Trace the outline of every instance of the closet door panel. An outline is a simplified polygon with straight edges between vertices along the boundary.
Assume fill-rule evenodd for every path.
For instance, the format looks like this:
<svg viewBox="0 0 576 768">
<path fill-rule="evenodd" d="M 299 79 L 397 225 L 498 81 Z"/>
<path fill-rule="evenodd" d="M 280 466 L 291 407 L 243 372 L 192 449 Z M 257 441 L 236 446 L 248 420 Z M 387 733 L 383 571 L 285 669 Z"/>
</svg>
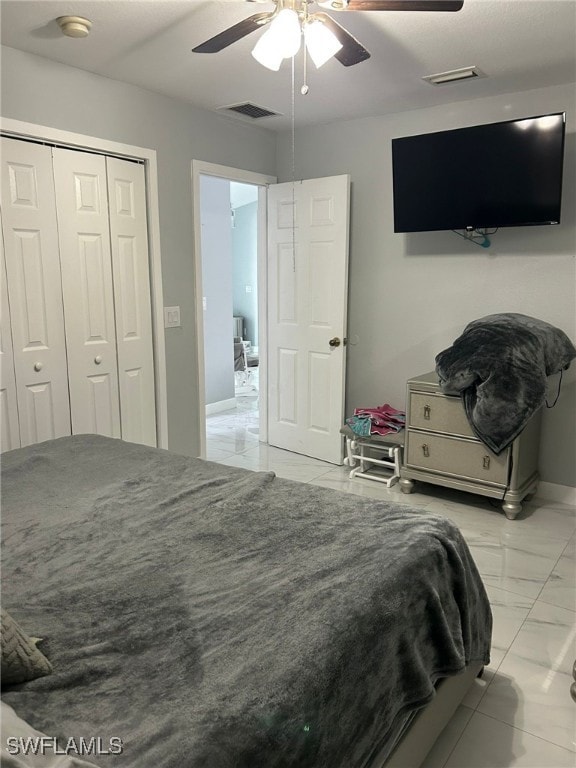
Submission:
<svg viewBox="0 0 576 768">
<path fill-rule="evenodd" d="M 107 164 L 112 260 L 116 321 L 122 437 L 129 441 L 156 446 L 155 390 L 153 356 L 150 288 L 144 167 L 133 162 L 107 157 Z"/>
<path fill-rule="evenodd" d="M 53 149 L 53 156 L 62 275 L 72 427 L 73 433 L 95 433 L 113 437 L 121 437 L 116 340 L 106 177 L 106 162 L 103 156 L 62 149 Z"/>
<path fill-rule="evenodd" d="M 0 373 L 0 453 L 20 447 L 20 441 L 16 386 L 9 306 L 2 232 L 0 232 Z"/>
<path fill-rule="evenodd" d="M 60 269 L 51 152 L 48 147 L 26 142 L 3 138 L 1 167 L 2 185 L 2 215 L 11 329 L 21 446 L 71 434 Z"/>
</svg>

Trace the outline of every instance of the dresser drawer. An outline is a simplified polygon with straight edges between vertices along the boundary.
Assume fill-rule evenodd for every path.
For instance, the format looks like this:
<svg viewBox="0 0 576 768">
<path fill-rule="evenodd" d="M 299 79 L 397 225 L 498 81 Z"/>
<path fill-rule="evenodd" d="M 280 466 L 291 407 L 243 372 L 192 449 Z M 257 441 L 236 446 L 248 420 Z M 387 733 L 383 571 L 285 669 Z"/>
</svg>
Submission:
<svg viewBox="0 0 576 768">
<path fill-rule="evenodd" d="M 460 440 L 452 437 L 413 431 L 408 431 L 405 462 L 407 466 L 430 470 L 483 482 L 506 486 L 508 470 L 508 449 L 498 456 L 494 455 L 483 443 L 467 440 Z"/>
<path fill-rule="evenodd" d="M 475 436 L 469 424 L 461 399 L 457 397 L 450 397 L 438 394 L 411 392 L 409 407 L 409 426 L 422 429 L 466 436 Z"/>
</svg>

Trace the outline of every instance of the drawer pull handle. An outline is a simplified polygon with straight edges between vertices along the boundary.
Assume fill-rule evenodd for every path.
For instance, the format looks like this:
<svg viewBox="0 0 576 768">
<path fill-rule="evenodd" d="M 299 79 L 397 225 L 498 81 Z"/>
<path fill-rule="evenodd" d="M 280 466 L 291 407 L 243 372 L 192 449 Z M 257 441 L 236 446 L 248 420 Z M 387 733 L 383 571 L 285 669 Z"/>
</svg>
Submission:
<svg viewBox="0 0 576 768">
<path fill-rule="evenodd" d="M 427 444 L 423 444 L 422 447 L 422 449 L 424 457 L 429 457 L 430 454 L 429 447 Z"/>
<path fill-rule="evenodd" d="M 487 455 L 486 454 L 483 458 L 483 468 L 485 469 L 489 469 L 490 465 L 490 457 Z"/>
<path fill-rule="evenodd" d="M 424 412 L 424 419 L 426 420 L 430 420 L 431 414 L 431 409 L 430 405 L 425 405 L 423 410 Z"/>
</svg>

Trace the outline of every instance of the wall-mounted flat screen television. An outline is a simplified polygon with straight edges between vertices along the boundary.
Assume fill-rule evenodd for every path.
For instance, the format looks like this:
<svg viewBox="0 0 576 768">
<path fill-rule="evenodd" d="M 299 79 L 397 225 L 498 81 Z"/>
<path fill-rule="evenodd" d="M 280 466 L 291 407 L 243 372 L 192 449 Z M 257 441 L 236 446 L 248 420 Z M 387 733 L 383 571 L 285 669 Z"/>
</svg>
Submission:
<svg viewBox="0 0 576 768">
<path fill-rule="evenodd" d="M 392 139 L 394 224 L 394 232 L 478 229 L 549 224 L 557 224 L 560 220 L 565 124 L 565 113 L 546 115 L 406 137 Z"/>
</svg>

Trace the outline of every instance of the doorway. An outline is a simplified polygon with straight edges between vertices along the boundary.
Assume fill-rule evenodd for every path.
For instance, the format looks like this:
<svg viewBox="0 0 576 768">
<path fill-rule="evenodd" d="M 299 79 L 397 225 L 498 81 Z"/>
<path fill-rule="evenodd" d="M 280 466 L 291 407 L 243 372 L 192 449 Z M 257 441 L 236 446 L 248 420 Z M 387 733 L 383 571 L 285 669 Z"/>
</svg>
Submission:
<svg viewBox="0 0 576 768">
<path fill-rule="evenodd" d="M 277 181 L 274 177 L 193 160 L 192 168 L 194 199 L 196 294 L 195 299 L 198 336 L 198 384 L 201 457 L 207 457 L 206 418 L 217 412 L 236 409 L 239 403 L 252 412 L 257 405 L 258 440 L 267 443 L 266 288 L 266 186 Z M 242 346 L 243 366 L 235 366 L 234 342 L 236 336 Z"/>
<path fill-rule="evenodd" d="M 204 373 L 207 446 L 207 458 L 217 458 L 228 447 L 236 452 L 248 444 L 255 445 L 259 437 L 259 388 L 257 223 L 258 211 L 258 186 L 202 174 L 200 180 L 202 287 L 204 354 Z M 245 439 L 238 438 L 243 432 Z"/>
<path fill-rule="evenodd" d="M 203 276 L 202 257 L 201 177 L 207 176 L 258 186 L 257 247 L 259 382 L 259 441 L 279 448 L 337 464 L 343 463 L 343 443 L 340 429 L 343 422 L 345 397 L 347 288 L 350 176 L 344 175 L 277 184 L 274 178 L 226 167 L 193 161 L 196 292 L 198 395 L 201 457 L 206 459 L 206 403 Z M 299 334 L 297 339 L 284 338 L 285 332 L 295 329 Z M 270 238 L 269 272 L 267 249 Z"/>
</svg>

